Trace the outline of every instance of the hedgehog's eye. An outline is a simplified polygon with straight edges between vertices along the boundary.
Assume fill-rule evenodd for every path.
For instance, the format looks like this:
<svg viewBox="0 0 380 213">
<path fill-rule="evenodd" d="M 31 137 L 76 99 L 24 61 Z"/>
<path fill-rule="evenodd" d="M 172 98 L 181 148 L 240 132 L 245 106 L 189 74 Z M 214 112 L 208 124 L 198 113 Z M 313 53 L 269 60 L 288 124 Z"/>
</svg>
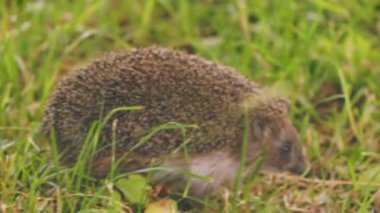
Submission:
<svg viewBox="0 0 380 213">
<path fill-rule="evenodd" d="M 280 152 L 285 155 L 286 154 L 288 154 L 291 150 L 291 143 L 290 142 L 286 142 L 283 146 L 280 147 Z"/>
</svg>

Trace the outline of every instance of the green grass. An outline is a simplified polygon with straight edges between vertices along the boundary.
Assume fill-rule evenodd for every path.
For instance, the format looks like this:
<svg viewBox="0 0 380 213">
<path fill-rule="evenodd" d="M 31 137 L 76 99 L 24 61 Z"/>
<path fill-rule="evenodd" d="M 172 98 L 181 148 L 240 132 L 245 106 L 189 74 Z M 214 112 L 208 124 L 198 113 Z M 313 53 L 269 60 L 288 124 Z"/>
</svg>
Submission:
<svg viewBox="0 0 380 213">
<path fill-rule="evenodd" d="M 28 212 L 73 212 L 79 210 L 118 211 L 132 208 L 131 198 L 123 199 L 112 186 L 118 182 L 110 177 L 99 184 L 86 179 L 86 184 L 76 185 L 72 170 L 65 168 L 58 169 L 50 159 L 52 148 L 40 132 L 39 127 L 47 99 L 59 80 L 66 76 L 72 68 L 85 63 L 105 52 L 155 44 L 185 50 L 236 68 L 244 75 L 257 82 L 281 88 L 293 101 L 291 116 L 298 130 L 311 162 L 311 173 L 309 178 L 263 175 L 256 177 L 250 195 L 241 200 L 218 202 L 215 209 L 229 211 L 233 202 L 242 210 L 258 209 L 264 212 L 283 211 L 306 211 L 326 210 L 330 212 L 366 212 L 380 205 L 380 154 L 380 2 L 376 0 L 252 1 L 245 0 L 229 1 L 148 0 L 144 1 L 121 0 L 33 1 L 14 0 L 0 2 L 0 212 L 10 212 L 21 210 Z M 139 193 L 146 191 L 140 180 Z M 128 181 L 136 181 L 136 177 L 130 177 Z"/>
</svg>

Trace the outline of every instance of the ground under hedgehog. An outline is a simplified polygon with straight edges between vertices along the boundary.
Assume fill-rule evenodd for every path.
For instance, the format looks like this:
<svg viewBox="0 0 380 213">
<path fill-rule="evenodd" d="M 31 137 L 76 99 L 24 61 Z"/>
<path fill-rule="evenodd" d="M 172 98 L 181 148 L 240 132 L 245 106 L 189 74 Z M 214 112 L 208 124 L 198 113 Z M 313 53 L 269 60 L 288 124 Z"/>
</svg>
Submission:
<svg viewBox="0 0 380 213">
<path fill-rule="evenodd" d="M 101 131 L 97 146 L 99 151 L 92 158 L 89 169 L 94 176 L 105 176 L 111 170 L 112 155 L 120 161 L 118 172 L 126 172 L 157 165 L 170 169 L 155 175 L 155 179 L 167 180 L 176 177 L 172 172 L 188 170 L 203 176 L 208 176 L 215 179 L 213 183 L 205 183 L 199 180 L 191 179 L 193 183 L 191 190 L 195 195 L 203 195 L 214 191 L 218 186 L 230 183 L 238 171 L 244 132 L 248 132 L 247 155 L 245 165 L 248 171 L 264 151 L 267 155 L 261 168 L 300 173 L 306 169 L 307 161 L 300 145 L 297 132 L 289 120 L 287 114 L 289 106 L 287 100 L 269 93 L 258 85 L 246 79 L 233 69 L 199 57 L 181 52 L 163 48 L 152 47 L 150 48 L 139 48 L 128 51 L 109 54 L 77 70 L 72 76 L 61 82 L 47 104 L 43 125 L 46 134 L 54 133 L 63 164 L 70 165 L 75 163 L 84 141 L 92 124 L 108 115 L 113 109 L 128 106 L 142 106 L 142 110 L 132 111 L 120 111 L 114 114 Z M 151 134 L 151 129 L 171 122 L 182 124 L 195 124 L 199 128 L 187 128 L 184 135 L 181 128 L 167 128 Z M 111 153 L 111 142 L 117 146 Z M 150 135 L 146 141 L 141 141 L 148 133 Z"/>
</svg>

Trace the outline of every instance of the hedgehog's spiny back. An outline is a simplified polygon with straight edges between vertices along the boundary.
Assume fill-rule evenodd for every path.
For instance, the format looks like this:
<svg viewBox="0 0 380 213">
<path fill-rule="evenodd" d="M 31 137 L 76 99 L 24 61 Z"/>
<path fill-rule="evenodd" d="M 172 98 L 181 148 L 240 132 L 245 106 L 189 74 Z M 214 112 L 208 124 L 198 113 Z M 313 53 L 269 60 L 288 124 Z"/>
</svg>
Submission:
<svg viewBox="0 0 380 213">
<path fill-rule="evenodd" d="M 114 53 L 97 60 L 85 67 L 77 70 L 75 74 L 61 83 L 53 94 L 48 104 L 45 118 L 46 122 L 45 128 L 55 128 L 56 134 L 60 151 L 67 148 L 79 151 L 83 140 L 91 123 L 99 119 L 101 113 L 105 115 L 115 108 L 125 106 L 144 106 L 144 110 L 129 113 L 125 112 L 117 114 L 118 125 L 116 129 L 117 137 L 125 140 L 120 143 L 127 150 L 135 142 L 133 138 L 142 134 L 145 130 L 166 122 L 195 123 L 201 125 L 220 121 L 221 128 L 230 128 L 228 123 L 219 120 L 249 94 L 259 92 L 259 88 L 241 76 L 234 70 L 203 59 L 199 57 L 161 48 L 147 48 L 145 49 L 136 49 L 126 52 Z M 179 134 L 168 131 L 157 134 L 152 140 L 141 147 L 138 151 L 154 156 L 172 151 L 183 141 Z M 111 133 L 110 126 L 107 126 L 103 132 L 102 137 L 104 143 L 110 141 Z M 201 144 L 199 149 L 209 149 L 222 144 L 215 142 L 215 144 Z M 191 130 L 188 134 L 196 136 L 201 133 Z M 234 134 L 231 128 L 229 133 L 225 134 Z M 230 137 L 227 135 L 221 135 L 221 137 Z"/>
</svg>

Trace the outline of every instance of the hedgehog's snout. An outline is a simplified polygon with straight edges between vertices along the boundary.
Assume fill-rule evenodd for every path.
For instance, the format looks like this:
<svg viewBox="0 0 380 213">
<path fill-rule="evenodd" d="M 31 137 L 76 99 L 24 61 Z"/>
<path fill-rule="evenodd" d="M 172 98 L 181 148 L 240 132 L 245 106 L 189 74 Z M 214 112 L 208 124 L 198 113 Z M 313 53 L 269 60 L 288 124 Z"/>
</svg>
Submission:
<svg viewBox="0 0 380 213">
<path fill-rule="evenodd" d="M 309 161 L 308 161 L 305 148 L 299 147 L 300 148 L 296 151 L 295 152 L 290 166 L 288 170 L 293 173 L 296 174 L 301 174 L 305 172 L 309 167 Z"/>
</svg>

